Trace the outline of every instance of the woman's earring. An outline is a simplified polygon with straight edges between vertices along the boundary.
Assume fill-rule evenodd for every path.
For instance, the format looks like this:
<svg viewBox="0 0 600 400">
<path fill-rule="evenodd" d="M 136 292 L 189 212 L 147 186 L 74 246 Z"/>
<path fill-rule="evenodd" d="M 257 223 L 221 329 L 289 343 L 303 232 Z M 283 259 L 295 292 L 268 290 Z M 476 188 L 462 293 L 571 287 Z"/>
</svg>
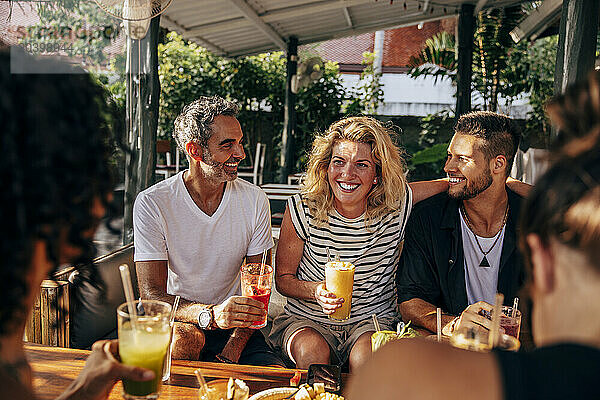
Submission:
<svg viewBox="0 0 600 400">
<path fill-rule="evenodd" d="M 377 184 L 378 180 L 379 179 L 375 178 L 374 177 L 373 184 Z"/>
</svg>

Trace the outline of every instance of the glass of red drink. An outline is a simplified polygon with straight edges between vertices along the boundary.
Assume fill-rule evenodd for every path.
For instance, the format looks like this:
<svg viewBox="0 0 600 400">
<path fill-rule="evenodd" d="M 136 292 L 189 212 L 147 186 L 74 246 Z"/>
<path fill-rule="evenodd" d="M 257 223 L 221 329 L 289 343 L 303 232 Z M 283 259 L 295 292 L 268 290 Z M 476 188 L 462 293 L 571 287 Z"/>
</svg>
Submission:
<svg viewBox="0 0 600 400">
<path fill-rule="evenodd" d="M 268 305 L 270 298 L 273 276 L 273 268 L 269 265 L 258 263 L 247 263 L 242 266 L 241 271 L 241 287 L 242 295 L 248 297 L 258 300 L 264 304 L 265 311 L 268 311 Z M 258 329 L 264 327 L 267 323 L 267 316 L 265 316 L 264 320 L 254 322 L 250 327 L 251 328 Z"/>
<path fill-rule="evenodd" d="M 502 314 L 500 322 L 500 326 L 504 331 L 508 335 L 512 336 L 517 339 L 519 338 L 521 323 L 521 317 L 522 319 L 521 311 L 515 310 L 513 317 L 513 307 L 503 306 L 502 310 Z"/>
</svg>

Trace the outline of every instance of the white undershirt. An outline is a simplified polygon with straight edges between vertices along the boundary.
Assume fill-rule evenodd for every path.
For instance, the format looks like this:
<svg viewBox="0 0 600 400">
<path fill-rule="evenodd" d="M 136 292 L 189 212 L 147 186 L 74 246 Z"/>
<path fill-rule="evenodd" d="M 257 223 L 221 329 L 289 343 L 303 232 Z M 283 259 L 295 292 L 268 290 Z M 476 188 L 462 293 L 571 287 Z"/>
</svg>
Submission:
<svg viewBox="0 0 600 400">
<path fill-rule="evenodd" d="M 468 226 L 460 209 L 461 227 L 464 258 L 465 279 L 468 303 L 472 304 L 482 300 L 494 305 L 498 282 L 498 274 L 499 270 L 506 224 L 502 228 L 495 236 L 489 238 L 477 236 L 480 245 L 484 251 L 489 251 L 499 234 L 500 238 L 486 257 L 491 267 L 481 267 L 479 266 L 484 256 L 476 242 L 475 235 Z"/>
</svg>

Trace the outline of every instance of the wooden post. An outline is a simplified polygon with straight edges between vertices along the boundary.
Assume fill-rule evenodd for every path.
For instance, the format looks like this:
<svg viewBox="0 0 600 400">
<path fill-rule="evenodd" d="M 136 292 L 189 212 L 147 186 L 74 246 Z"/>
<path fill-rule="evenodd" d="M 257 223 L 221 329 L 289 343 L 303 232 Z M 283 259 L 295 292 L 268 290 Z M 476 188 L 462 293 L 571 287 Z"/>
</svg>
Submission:
<svg viewBox="0 0 600 400">
<path fill-rule="evenodd" d="M 600 2 L 584 0 L 564 0 L 562 8 L 555 72 L 554 89 L 555 94 L 560 94 L 572 83 L 585 79 L 590 71 L 594 69 L 598 29 L 600 14 Z M 553 127 L 551 133 L 554 138 L 559 132 Z"/>
<path fill-rule="evenodd" d="M 473 49 L 474 35 L 475 29 L 474 4 L 461 4 L 457 27 L 458 31 L 458 55 L 457 78 L 456 118 L 458 119 L 461 115 L 471 111 L 471 93 L 472 71 Z"/>
<path fill-rule="evenodd" d="M 287 55 L 286 82 L 286 96 L 284 112 L 284 128 L 282 134 L 282 138 L 280 156 L 279 183 L 287 183 L 287 176 L 290 174 L 293 161 L 294 147 L 294 139 L 296 124 L 296 113 L 295 109 L 296 101 L 296 95 L 291 91 L 292 79 L 297 71 L 297 48 L 298 42 L 296 37 L 290 37 L 288 42 Z"/>
<path fill-rule="evenodd" d="M 558 94 L 563 92 L 567 86 L 577 81 L 583 80 L 594 67 L 600 11 L 600 2 L 583 0 L 563 0 L 559 39 L 559 48 L 557 52 L 557 59 L 555 73 L 555 93 Z"/>
<path fill-rule="evenodd" d="M 158 44 L 160 15 L 151 20 L 149 31 L 145 38 L 139 41 L 128 38 L 128 50 L 131 62 L 127 66 L 127 127 L 133 128 L 128 138 L 128 145 L 130 153 L 126 155 L 123 244 L 130 244 L 133 240 L 133 204 L 138 193 L 153 184 L 155 180 L 156 148 L 160 89 L 160 84 L 158 76 Z M 138 125 L 138 117 L 142 119 Z"/>
</svg>

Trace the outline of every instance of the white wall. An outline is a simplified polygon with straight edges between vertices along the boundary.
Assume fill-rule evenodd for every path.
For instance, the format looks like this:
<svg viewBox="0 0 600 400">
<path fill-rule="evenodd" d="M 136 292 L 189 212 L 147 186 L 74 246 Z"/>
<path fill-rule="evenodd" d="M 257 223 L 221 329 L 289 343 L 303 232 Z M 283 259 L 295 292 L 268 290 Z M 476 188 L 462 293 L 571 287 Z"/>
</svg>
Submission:
<svg viewBox="0 0 600 400">
<path fill-rule="evenodd" d="M 455 107 L 456 100 L 454 96 L 456 90 L 448 79 L 440 79 L 436 80 L 432 77 L 421 77 L 414 79 L 406 74 L 384 73 L 381 80 L 384 92 L 384 105 L 377 110 L 379 115 L 396 115 L 423 116 Z M 513 101 L 512 105 L 507 106 L 505 101 L 500 100 L 499 112 L 507 114 L 517 118 L 525 118 L 530 108 L 526 97 Z M 355 87 L 359 80 L 359 74 L 342 74 L 343 86 L 349 89 Z M 473 105 L 482 103 L 480 96 L 473 95 L 472 100 Z"/>
</svg>

